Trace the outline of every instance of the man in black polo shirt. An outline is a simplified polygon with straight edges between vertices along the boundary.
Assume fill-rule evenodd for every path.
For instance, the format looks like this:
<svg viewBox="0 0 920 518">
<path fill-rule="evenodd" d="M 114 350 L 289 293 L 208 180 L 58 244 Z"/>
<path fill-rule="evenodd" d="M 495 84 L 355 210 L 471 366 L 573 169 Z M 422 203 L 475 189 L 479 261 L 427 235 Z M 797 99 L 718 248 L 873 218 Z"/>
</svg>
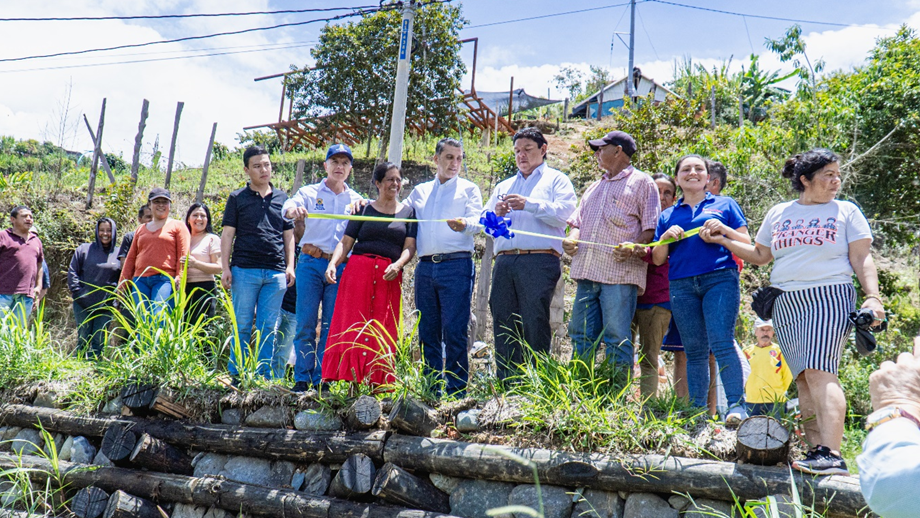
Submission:
<svg viewBox="0 0 920 518">
<path fill-rule="evenodd" d="M 221 280 L 224 288 L 230 290 L 241 344 L 237 344 L 245 365 L 254 322 L 259 337 L 256 346 L 257 372 L 265 378 L 271 377 L 271 360 L 282 300 L 287 286 L 293 285 L 295 279 L 293 222 L 282 217 L 282 206 L 288 196 L 270 183 L 272 169 L 268 152 L 260 146 L 251 146 L 244 151 L 244 169 L 250 180 L 244 188 L 232 192 L 227 201 L 222 222 L 221 257 L 223 270 Z M 228 370 L 235 379 L 240 374 L 236 346 L 231 352 Z"/>
</svg>

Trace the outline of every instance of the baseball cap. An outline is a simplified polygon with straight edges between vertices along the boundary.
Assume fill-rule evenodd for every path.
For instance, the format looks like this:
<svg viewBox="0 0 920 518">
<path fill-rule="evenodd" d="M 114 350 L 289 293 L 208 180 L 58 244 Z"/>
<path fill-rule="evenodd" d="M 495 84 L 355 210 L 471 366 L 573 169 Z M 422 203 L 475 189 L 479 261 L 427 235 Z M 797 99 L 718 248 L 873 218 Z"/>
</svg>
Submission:
<svg viewBox="0 0 920 518">
<path fill-rule="evenodd" d="M 621 146 L 624 152 L 630 157 L 637 151 L 637 146 L 635 141 L 632 136 L 625 132 L 616 130 L 610 132 L 600 139 L 592 140 L 588 141 L 589 146 L 595 151 L 602 146 L 609 144 L 612 145 Z"/>
<path fill-rule="evenodd" d="M 148 202 L 152 201 L 157 198 L 164 198 L 172 202 L 170 193 L 167 189 L 158 187 L 151 190 L 148 195 Z"/>
<path fill-rule="evenodd" d="M 354 160 L 351 149 L 347 145 L 341 144 L 333 144 L 328 150 L 326 156 L 326 160 L 328 160 L 332 157 L 336 155 L 343 154 L 347 156 L 353 164 Z"/>
<path fill-rule="evenodd" d="M 754 329 L 758 329 L 762 327 L 767 327 L 765 326 L 773 327 L 772 321 L 771 319 L 765 320 L 761 319 L 759 317 L 755 319 L 754 328 Z"/>
</svg>

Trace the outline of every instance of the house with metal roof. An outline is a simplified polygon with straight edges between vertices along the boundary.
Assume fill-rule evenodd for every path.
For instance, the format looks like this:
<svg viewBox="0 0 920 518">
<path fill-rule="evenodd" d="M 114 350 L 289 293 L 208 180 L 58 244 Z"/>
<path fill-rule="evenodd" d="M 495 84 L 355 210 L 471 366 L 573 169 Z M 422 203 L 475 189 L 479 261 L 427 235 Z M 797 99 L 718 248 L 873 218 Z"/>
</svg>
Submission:
<svg viewBox="0 0 920 518">
<path fill-rule="evenodd" d="M 628 96 L 627 83 L 628 77 L 624 77 L 618 80 L 608 84 L 601 90 L 595 93 L 573 107 L 569 117 L 593 119 L 598 118 L 598 110 L 599 102 L 602 106 L 602 117 L 612 114 L 614 110 L 620 110 L 624 105 L 624 99 Z M 633 73 L 635 96 L 641 100 L 647 99 L 651 96 L 653 102 L 658 103 L 663 101 L 668 97 L 674 97 L 679 98 L 679 96 L 661 84 L 642 74 L 640 69 L 636 68 Z"/>
</svg>

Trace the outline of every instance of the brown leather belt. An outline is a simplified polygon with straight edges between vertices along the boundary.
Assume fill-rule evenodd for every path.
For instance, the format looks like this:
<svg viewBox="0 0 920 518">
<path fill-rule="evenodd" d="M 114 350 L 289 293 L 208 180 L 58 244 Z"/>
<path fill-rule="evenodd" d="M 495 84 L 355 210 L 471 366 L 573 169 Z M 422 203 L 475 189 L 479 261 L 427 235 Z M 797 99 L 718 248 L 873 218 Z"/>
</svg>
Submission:
<svg viewBox="0 0 920 518">
<path fill-rule="evenodd" d="M 302 253 L 310 256 L 316 258 L 322 258 L 327 260 L 331 260 L 332 254 L 323 252 L 322 249 L 314 245 L 307 243 L 302 246 L 301 251 Z"/>
<path fill-rule="evenodd" d="M 516 255 L 539 254 L 549 254 L 553 255 L 558 258 L 562 256 L 560 253 L 552 249 L 525 250 L 519 249 L 513 249 L 511 250 L 506 250 L 498 252 L 495 256 L 504 255 Z"/>
</svg>

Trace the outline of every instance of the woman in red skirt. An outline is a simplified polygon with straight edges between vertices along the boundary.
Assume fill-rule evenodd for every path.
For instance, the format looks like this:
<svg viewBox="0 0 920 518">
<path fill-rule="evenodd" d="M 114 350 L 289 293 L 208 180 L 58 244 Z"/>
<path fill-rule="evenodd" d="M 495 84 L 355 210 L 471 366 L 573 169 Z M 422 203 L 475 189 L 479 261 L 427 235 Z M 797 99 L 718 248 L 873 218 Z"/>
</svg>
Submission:
<svg viewBox="0 0 920 518">
<path fill-rule="evenodd" d="M 327 282 L 336 284 L 336 267 L 352 253 L 343 272 L 322 363 L 322 377 L 324 381 L 344 380 L 374 385 L 391 384 L 394 378 L 391 366 L 394 362 L 395 341 L 399 339 L 397 330 L 401 315 L 401 293 L 402 269 L 414 256 L 416 249 L 417 222 L 388 221 L 384 218 L 415 218 L 415 212 L 409 205 L 399 202 L 398 197 L 402 184 L 401 171 L 393 163 L 384 163 L 375 168 L 373 176 L 379 197 L 360 210 L 361 215 L 382 218 L 382 221 L 349 221 L 342 239 L 335 249 L 325 274 Z"/>
</svg>

